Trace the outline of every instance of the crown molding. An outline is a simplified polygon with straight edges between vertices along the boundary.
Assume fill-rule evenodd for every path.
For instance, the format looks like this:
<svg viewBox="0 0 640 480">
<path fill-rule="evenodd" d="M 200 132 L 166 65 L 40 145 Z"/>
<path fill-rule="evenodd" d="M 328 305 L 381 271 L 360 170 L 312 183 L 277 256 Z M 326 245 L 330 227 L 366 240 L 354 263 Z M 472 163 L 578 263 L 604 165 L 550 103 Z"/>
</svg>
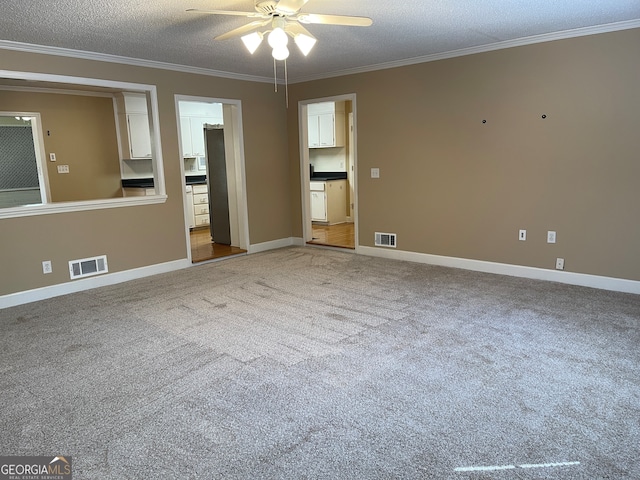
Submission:
<svg viewBox="0 0 640 480">
<path fill-rule="evenodd" d="M 175 71 L 183 73 L 188 73 L 226 78 L 230 79 L 254 82 L 273 83 L 273 78 L 248 75 L 222 71 L 204 68 L 136 58 L 93 52 L 56 47 L 33 44 L 4 40 L 0 40 L 0 49 L 10 50 L 31 53 L 69 57 L 79 59 L 115 63 L 134 66 L 161 69 Z"/>
<path fill-rule="evenodd" d="M 593 35 L 631 29 L 640 28 L 640 19 L 580 28 L 526 37 L 483 45 L 423 56 L 388 62 L 332 72 L 312 76 L 289 78 L 289 84 L 303 83 L 304 82 L 357 74 L 424 63 L 504 49 L 553 41 Z"/>
<path fill-rule="evenodd" d="M 586 27 L 526 37 L 455 50 L 395 61 L 387 62 L 309 76 L 297 77 L 290 77 L 287 83 L 292 84 L 388 69 L 424 63 L 504 49 L 534 44 L 631 29 L 640 28 L 640 19 Z M 93 52 L 3 40 L 0 40 L 0 49 L 59 56 L 159 69 L 254 82 L 271 83 L 275 80 L 270 77 L 255 76 L 157 61 Z"/>
</svg>

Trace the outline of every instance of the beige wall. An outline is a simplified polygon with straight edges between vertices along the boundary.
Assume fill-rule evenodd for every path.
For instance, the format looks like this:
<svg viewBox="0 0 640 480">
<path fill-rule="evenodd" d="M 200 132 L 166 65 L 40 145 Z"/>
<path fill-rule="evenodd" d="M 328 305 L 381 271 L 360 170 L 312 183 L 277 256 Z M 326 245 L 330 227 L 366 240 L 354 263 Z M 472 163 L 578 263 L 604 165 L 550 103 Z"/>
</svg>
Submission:
<svg viewBox="0 0 640 480">
<path fill-rule="evenodd" d="M 399 250 L 553 269 L 556 257 L 564 257 L 567 271 L 636 280 L 640 280 L 640 223 L 636 217 L 640 200 L 640 89 L 640 30 L 636 29 L 508 49 L 399 68 L 291 85 L 290 106 L 299 101 L 351 93 L 356 93 L 359 221 L 360 245 L 373 246 L 374 231 L 398 233 L 397 246 Z M 290 163 L 293 234 L 302 237 L 297 108 L 288 109 Z M 546 230 L 557 231 L 557 244 L 546 244 Z M 528 229 L 527 242 L 518 241 L 518 229 Z M 369 177 L 371 167 L 380 167 L 381 179 Z"/>
<path fill-rule="evenodd" d="M 272 85 L 117 64 L 0 50 L 0 65 L 6 70 L 37 72 L 157 85 L 161 139 L 168 199 L 165 204 L 130 207 L 0 220 L 0 263 L 2 270 L 0 277 L 0 295 L 69 282 L 68 260 L 107 253 L 110 273 L 187 258 L 178 138 L 174 94 L 238 100 L 242 103 L 250 243 L 254 244 L 291 237 L 289 164 L 288 163 L 284 93 L 274 94 Z M 52 260 L 53 274 L 42 275 L 42 260 Z"/>
<path fill-rule="evenodd" d="M 174 94 L 241 100 L 244 132 L 250 244 L 302 236 L 297 101 L 351 93 L 356 94 L 360 244 L 372 247 L 374 231 L 396 232 L 401 250 L 553 269 L 555 257 L 565 257 L 567 271 L 640 280 L 640 224 L 637 220 L 640 137 L 640 98 L 637 87 L 640 76 L 640 30 L 631 30 L 485 53 L 435 62 L 289 86 L 290 106 L 287 111 L 282 93 L 274 94 L 272 85 L 139 67 L 0 50 L 0 62 L 6 70 L 31 71 L 157 85 L 162 145 L 168 201 L 164 204 L 0 220 L 0 295 L 68 282 L 67 260 L 107 253 L 111 273 L 187 258 Z M 545 243 L 546 230 L 557 230 L 558 244 Z M 42 275 L 41 261 L 53 260 L 53 274 Z M 528 229 L 528 240 L 520 243 L 516 237 L 520 227 Z M 381 179 L 369 179 L 370 167 L 380 167 Z"/>
<path fill-rule="evenodd" d="M 39 112 L 41 116 L 45 154 L 56 153 L 57 162 L 45 161 L 49 179 L 51 200 L 55 202 L 72 201 L 121 197 L 120 169 L 113 100 L 104 97 L 39 93 L 0 90 L 0 108 L 4 111 L 18 111 Z M 69 165 L 70 174 L 57 174 L 57 165 Z"/>
</svg>

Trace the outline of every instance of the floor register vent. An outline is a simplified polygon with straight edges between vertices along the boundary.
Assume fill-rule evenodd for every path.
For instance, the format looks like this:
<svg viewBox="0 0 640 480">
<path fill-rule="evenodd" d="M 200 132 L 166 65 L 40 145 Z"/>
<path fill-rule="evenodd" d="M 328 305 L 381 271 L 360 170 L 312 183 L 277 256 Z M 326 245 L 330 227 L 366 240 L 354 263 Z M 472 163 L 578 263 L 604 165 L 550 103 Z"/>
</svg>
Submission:
<svg viewBox="0 0 640 480">
<path fill-rule="evenodd" d="M 81 278 L 100 274 L 108 272 L 108 268 L 106 255 L 89 258 L 69 261 L 69 270 L 71 279 Z"/>
<path fill-rule="evenodd" d="M 375 246 L 380 246 L 387 247 L 396 248 L 396 234 L 390 233 L 385 233 L 375 232 Z"/>
</svg>

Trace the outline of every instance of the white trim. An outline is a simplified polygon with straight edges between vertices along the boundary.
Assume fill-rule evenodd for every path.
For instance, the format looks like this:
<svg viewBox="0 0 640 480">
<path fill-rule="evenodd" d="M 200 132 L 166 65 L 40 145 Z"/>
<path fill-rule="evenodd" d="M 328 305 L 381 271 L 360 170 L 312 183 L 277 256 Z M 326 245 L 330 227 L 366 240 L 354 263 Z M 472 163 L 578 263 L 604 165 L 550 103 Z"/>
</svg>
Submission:
<svg viewBox="0 0 640 480">
<path fill-rule="evenodd" d="M 292 246 L 303 246 L 304 242 L 302 238 L 296 237 L 289 237 L 276 240 L 259 243 L 250 245 L 248 249 L 248 253 L 251 254 Z"/>
<path fill-rule="evenodd" d="M 187 260 L 184 259 L 118 272 L 87 278 L 50 286 L 0 296 L 0 309 L 6 308 L 23 304 L 87 290 L 99 287 L 106 286 L 182 269 L 193 265 Z"/>
<path fill-rule="evenodd" d="M 167 198 L 167 194 L 163 195 L 154 195 L 135 197 L 126 197 L 110 199 L 50 203 L 46 204 L 30 205 L 0 209 L 0 219 L 11 218 L 16 218 L 30 216 L 94 210 L 133 206 L 147 205 L 165 203 Z"/>
<path fill-rule="evenodd" d="M 23 52 L 67 57 L 137 66 L 175 71 L 180 72 L 219 77 L 245 81 L 271 83 L 273 82 L 273 78 L 248 75 L 221 71 L 205 68 L 181 65 L 158 61 L 141 59 L 115 55 L 57 47 L 33 44 L 4 40 L 0 40 L 0 49 L 10 50 Z"/>
<path fill-rule="evenodd" d="M 103 87 L 131 91 L 148 92 L 157 90 L 155 85 L 118 81 L 96 78 L 71 76 L 36 72 L 29 72 L 13 70 L 0 70 L 0 78 L 5 78 L 32 81 L 57 83 L 66 84 L 64 83 L 99 87 Z M 0 49 L 2 46 L 2 40 L 0 40 Z"/>
<path fill-rule="evenodd" d="M 0 91 L 11 91 L 33 93 L 47 93 L 65 95 L 71 95 L 89 97 L 114 98 L 113 93 L 100 92 L 96 91 L 64 89 L 58 88 L 36 87 L 8 86 L 0 85 Z"/>
<path fill-rule="evenodd" d="M 640 281 L 630 280 L 571 272 L 539 268 L 452 257 L 421 253 L 364 246 L 356 246 L 356 253 L 371 256 L 463 269 L 496 274 L 548 281 L 627 293 L 640 294 Z"/>
<path fill-rule="evenodd" d="M 153 147 L 153 156 L 154 184 L 156 195 L 151 195 L 147 197 L 128 197 L 70 202 L 54 202 L 46 204 L 28 205 L 4 209 L 0 209 L 0 219 L 49 214 L 140 205 L 165 203 L 167 199 L 164 172 L 156 85 L 142 84 L 85 77 L 81 77 L 33 72 L 26 72 L 7 70 L 0 70 L 0 78 L 6 78 L 32 81 L 74 84 L 78 85 L 110 88 L 128 91 L 135 91 L 148 93 Z M 43 155 L 43 164 L 46 164 L 46 155 Z M 118 133 L 118 148 L 120 148 L 119 135 Z M 44 149 L 43 140 L 40 146 Z M 116 130 L 119 124 L 116 120 Z M 46 187 L 50 187 L 47 182 Z M 45 178 L 48 183 L 48 177 Z"/>
<path fill-rule="evenodd" d="M 301 83 L 311 81 L 369 72 L 406 66 L 487 52 L 515 47 L 560 40 L 637 28 L 640 28 L 640 19 L 625 21 L 586 27 L 525 37 L 455 50 L 383 63 L 302 77 L 289 77 L 289 84 Z"/>
</svg>

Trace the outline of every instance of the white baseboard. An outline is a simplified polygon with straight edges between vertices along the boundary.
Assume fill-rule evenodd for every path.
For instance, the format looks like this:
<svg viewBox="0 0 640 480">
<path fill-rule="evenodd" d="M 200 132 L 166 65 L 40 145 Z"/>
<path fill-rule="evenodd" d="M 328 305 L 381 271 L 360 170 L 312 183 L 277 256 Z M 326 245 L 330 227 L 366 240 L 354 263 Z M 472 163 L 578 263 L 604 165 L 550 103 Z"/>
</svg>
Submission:
<svg viewBox="0 0 640 480">
<path fill-rule="evenodd" d="M 248 251 L 249 254 L 256 253 L 291 246 L 300 246 L 304 245 L 303 239 L 298 237 L 290 237 L 251 245 L 250 244 Z"/>
<path fill-rule="evenodd" d="M 392 249 L 363 246 L 357 246 L 356 253 L 370 256 L 409 261 L 419 263 L 457 268 L 482 272 L 506 275 L 541 280 L 551 281 L 568 284 L 627 293 L 640 294 L 640 281 L 638 281 L 571 272 L 515 265 L 468 259 L 412 252 Z"/>
<path fill-rule="evenodd" d="M 356 253 L 365 255 L 476 271 L 549 281 L 627 293 L 640 294 L 640 281 L 636 281 L 609 277 L 539 268 L 435 255 L 391 249 L 362 246 L 356 246 Z M 183 259 L 154 265 L 82 279 L 70 282 L 0 296 L 0 309 L 19 305 L 54 297 L 137 279 L 190 267 L 194 265 L 187 260 Z M 251 245 L 247 253 L 256 253 L 291 246 L 304 246 L 305 242 L 299 237 L 290 237 Z"/>
<path fill-rule="evenodd" d="M 78 292 L 104 286 L 111 285 L 127 281 L 186 268 L 193 265 L 186 259 L 178 260 L 119 272 L 109 273 L 84 279 L 77 280 L 55 285 L 0 296 L 0 309 L 23 304 L 54 297 Z"/>
<path fill-rule="evenodd" d="M 183 259 L 164 263 L 96 276 L 55 285 L 0 296 L 0 309 L 19 305 L 91 289 L 146 277 L 194 266 L 188 259 Z M 302 238 L 294 237 L 290 237 L 272 241 L 251 245 L 247 253 L 255 253 L 290 246 L 300 246 L 304 245 Z"/>
</svg>

